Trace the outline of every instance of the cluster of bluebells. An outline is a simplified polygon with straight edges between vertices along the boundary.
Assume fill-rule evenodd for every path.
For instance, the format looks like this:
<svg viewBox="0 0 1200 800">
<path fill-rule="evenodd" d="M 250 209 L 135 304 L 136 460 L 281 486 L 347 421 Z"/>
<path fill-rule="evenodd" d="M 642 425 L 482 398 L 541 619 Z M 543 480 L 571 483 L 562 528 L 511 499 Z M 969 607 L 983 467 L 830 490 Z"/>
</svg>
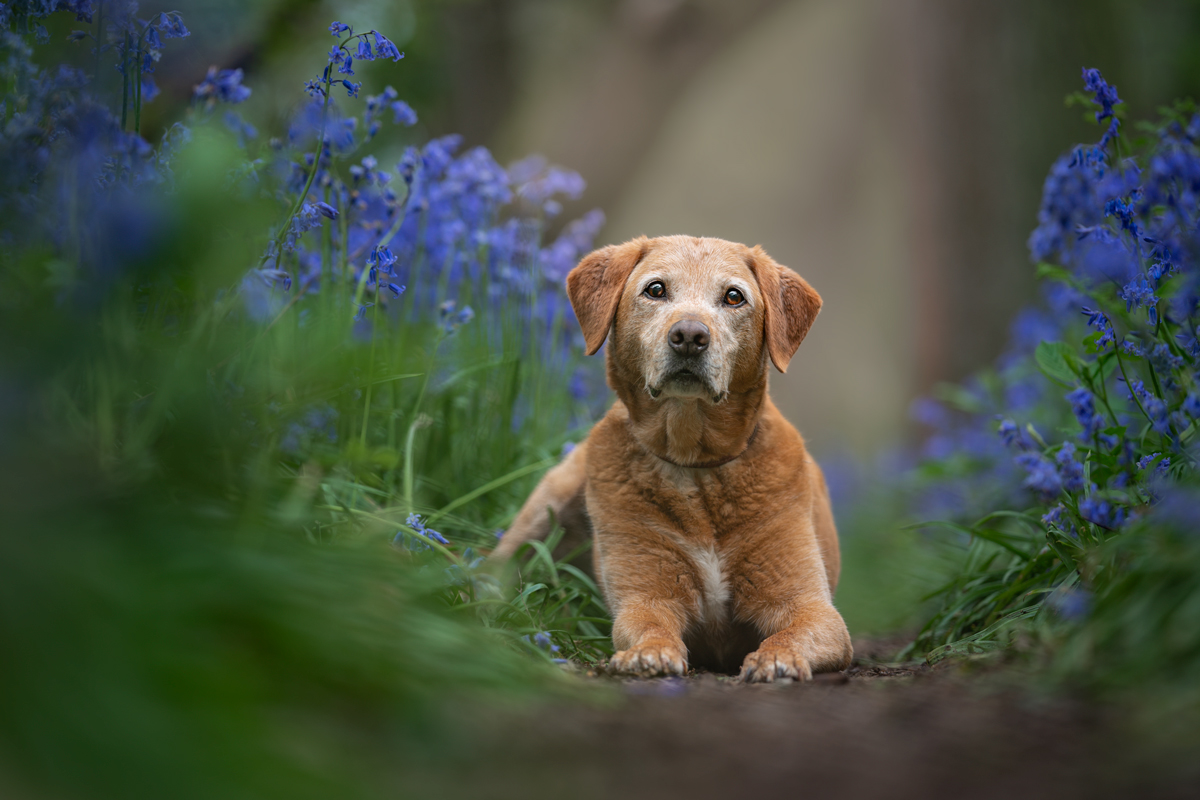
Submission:
<svg viewBox="0 0 1200 800">
<path fill-rule="evenodd" d="M 921 418 L 934 429 L 925 454 L 934 459 L 965 458 L 982 467 L 956 480 L 976 491 L 954 511 L 964 516 L 1004 508 L 1037 508 L 1048 537 L 1067 548 L 1100 541 L 1145 514 L 1195 476 L 1200 432 L 1200 261 L 1200 116 L 1170 115 L 1145 153 L 1122 157 L 1117 91 L 1094 69 L 1084 69 L 1083 78 L 1105 132 L 1095 145 L 1076 147 L 1055 162 L 1045 182 L 1037 227 L 1029 238 L 1030 255 L 1045 277 L 1043 305 L 1023 311 L 1014 324 L 1011 347 L 988 378 L 969 384 L 954 401 L 954 410 L 925 401 Z"/>
<path fill-rule="evenodd" d="M 157 148 L 143 138 L 139 129 L 142 104 L 153 100 L 160 92 L 151 77 L 168 41 L 191 35 L 178 11 L 139 17 L 137 4 L 128 0 L 26 0 L 0 4 L 0 161 L 0 249 L 28 240 L 50 241 L 60 251 L 72 254 L 74 285 L 62 285 L 63 294 L 86 295 L 82 287 L 92 290 L 150 249 L 162 212 L 152 193 L 172 183 L 171 158 L 189 141 L 189 129 L 179 124 L 170 127 Z M 53 67 L 40 66 L 32 53 L 34 45 L 48 40 L 43 18 L 54 13 L 70 14 L 80 26 L 67 37 L 83 50 L 84 70 L 61 63 Z M 116 87 L 115 108 L 102 100 L 105 92 Z M 87 225 L 71 224 L 71 218 L 87 220 Z"/>
<path fill-rule="evenodd" d="M 556 654 L 560 653 L 560 647 L 553 643 L 552 635 L 546 631 L 540 631 L 532 635 L 528 634 L 520 637 L 526 644 L 543 652 L 551 656 L 554 663 L 564 664 L 567 663 L 567 659 L 559 657 Z"/>
<path fill-rule="evenodd" d="M 470 547 L 465 547 L 456 562 L 442 569 L 439 579 L 442 584 L 453 592 L 458 593 L 464 590 L 474 594 L 494 588 L 494 578 L 480 570 L 486 560 Z M 444 535 L 428 526 L 419 514 L 412 513 L 407 516 L 404 528 L 397 530 L 392 540 L 393 547 L 418 556 L 432 553 L 437 545 L 448 547 L 452 544 Z"/>
<path fill-rule="evenodd" d="M 272 174 L 277 198 L 292 211 L 268 244 L 260 262 L 242 283 L 249 315 L 268 322 L 296 297 L 337 291 L 360 338 L 368 339 L 375 325 L 396 321 L 397 314 L 424 316 L 450 334 L 473 320 L 480 303 L 492 309 L 520 299 L 530 329 L 560 364 L 581 343 L 563 288 L 566 273 L 589 249 L 605 217 L 597 210 L 565 225 L 555 241 L 542 245 L 542 229 L 562 211 L 562 201 L 578 199 L 585 187 L 582 178 L 534 156 L 503 168 L 484 147 L 463 150 L 461 136 L 446 136 L 407 149 L 392 169 L 358 151 L 389 124 L 412 127 L 418 116 L 390 85 L 374 96 L 353 81 L 356 63 L 377 59 L 399 60 L 404 55 L 379 31 L 356 33 L 350 25 L 335 21 L 329 31 L 337 40 L 320 75 L 305 84 L 310 98 L 293 118 L 285 140 L 272 140 Z M 212 72 L 196 92 L 204 104 L 239 102 L 232 89 L 241 89 L 240 73 Z M 329 249 L 323 246 L 324 227 L 331 221 Z M 463 293 L 471 295 L 471 305 L 459 301 Z"/>
<path fill-rule="evenodd" d="M 431 541 L 443 545 L 451 544 L 441 533 L 425 525 L 420 515 L 414 513 L 408 515 L 405 524 L 407 528 L 398 530 L 392 542 L 397 546 L 412 552 L 424 552 L 432 549 Z"/>
</svg>

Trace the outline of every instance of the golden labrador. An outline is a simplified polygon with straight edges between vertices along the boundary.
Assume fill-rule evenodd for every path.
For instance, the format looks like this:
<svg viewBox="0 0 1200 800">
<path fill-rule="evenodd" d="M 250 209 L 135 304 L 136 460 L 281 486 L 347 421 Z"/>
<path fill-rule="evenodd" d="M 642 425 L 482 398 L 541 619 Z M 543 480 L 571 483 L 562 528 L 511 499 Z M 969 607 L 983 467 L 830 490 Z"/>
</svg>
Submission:
<svg viewBox="0 0 1200 800">
<path fill-rule="evenodd" d="M 643 676 L 685 674 L 690 664 L 730 673 L 740 666 L 743 681 L 808 680 L 814 672 L 844 669 L 853 657 L 849 633 L 832 600 L 840 569 L 838 540 L 824 478 L 795 428 L 781 415 L 768 397 L 768 360 L 783 372 L 821 309 L 821 298 L 799 275 L 775 262 L 763 250 L 717 239 L 676 236 L 650 239 L 644 237 L 589 253 L 569 274 L 566 287 L 591 356 L 608 338 L 607 378 L 618 399 L 585 440 L 541 481 L 492 555 L 507 559 L 522 542 L 547 535 L 555 518 L 567 528 L 593 532 L 596 579 L 614 616 L 612 671 Z"/>
</svg>

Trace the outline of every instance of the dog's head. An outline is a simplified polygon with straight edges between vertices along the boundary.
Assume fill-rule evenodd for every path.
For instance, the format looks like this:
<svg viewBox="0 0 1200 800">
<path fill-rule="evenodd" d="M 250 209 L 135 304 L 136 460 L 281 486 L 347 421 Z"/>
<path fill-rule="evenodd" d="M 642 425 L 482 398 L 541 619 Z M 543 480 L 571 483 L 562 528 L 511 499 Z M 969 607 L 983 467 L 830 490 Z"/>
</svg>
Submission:
<svg viewBox="0 0 1200 800">
<path fill-rule="evenodd" d="M 591 252 L 572 270 L 567 279 L 567 292 L 584 334 L 588 354 L 594 354 L 610 336 L 611 363 L 626 384 L 640 380 L 651 398 L 693 398 L 720 403 L 730 391 L 743 391 L 764 381 L 767 358 L 783 373 L 821 308 L 820 296 L 799 275 L 777 263 L 759 247 L 752 248 L 718 239 L 677 236 L 648 239 L 644 237 Z"/>
</svg>

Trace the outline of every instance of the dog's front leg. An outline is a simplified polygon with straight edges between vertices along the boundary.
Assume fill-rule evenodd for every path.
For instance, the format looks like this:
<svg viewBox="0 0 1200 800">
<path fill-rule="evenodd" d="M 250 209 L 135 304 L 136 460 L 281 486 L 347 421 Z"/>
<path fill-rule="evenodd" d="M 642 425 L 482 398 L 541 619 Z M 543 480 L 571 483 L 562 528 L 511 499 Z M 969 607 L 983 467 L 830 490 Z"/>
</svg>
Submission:
<svg viewBox="0 0 1200 800">
<path fill-rule="evenodd" d="M 698 582 L 691 564 L 664 532 L 631 522 L 624 514 L 605 517 L 612 507 L 602 506 L 602 522 L 596 533 L 596 554 L 599 582 L 613 616 L 613 641 L 616 652 L 610 663 L 610 672 L 648 677 L 658 675 L 684 675 L 688 669 L 687 650 L 682 637 L 695 618 L 700 599 Z M 635 504 L 621 508 L 637 508 Z"/>
<path fill-rule="evenodd" d="M 810 680 L 813 673 L 845 669 L 852 661 L 852 647 L 848 631 L 841 616 L 827 599 L 816 598 L 758 607 L 753 615 L 760 630 L 769 634 L 756 650 L 745 657 L 740 677 L 744 682 L 772 682 L 778 679 Z"/>
<path fill-rule="evenodd" d="M 747 542 L 745 551 L 735 561 L 739 567 L 733 579 L 733 611 L 736 618 L 754 625 L 764 638 L 757 650 L 745 657 L 740 676 L 746 682 L 771 682 L 777 679 L 809 680 L 814 673 L 844 669 L 851 664 L 852 648 L 849 633 L 841 616 L 833 605 L 828 578 L 814 533 L 810 530 L 768 527 L 762 533 L 776 544 L 767 558 L 762 540 Z"/>
<path fill-rule="evenodd" d="M 687 671 L 687 651 L 682 639 L 686 616 L 684 605 L 676 600 L 666 600 L 642 595 L 622 599 L 614 619 L 613 640 L 617 650 L 610 663 L 610 670 L 616 673 L 650 677 L 660 675 L 684 675 Z"/>
</svg>

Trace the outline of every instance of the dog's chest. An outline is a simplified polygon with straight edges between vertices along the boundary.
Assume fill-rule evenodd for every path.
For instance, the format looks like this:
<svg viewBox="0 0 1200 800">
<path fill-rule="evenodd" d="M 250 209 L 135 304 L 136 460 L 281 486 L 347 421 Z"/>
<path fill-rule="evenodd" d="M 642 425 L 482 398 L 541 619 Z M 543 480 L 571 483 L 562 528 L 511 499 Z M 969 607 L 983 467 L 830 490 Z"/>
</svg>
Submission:
<svg viewBox="0 0 1200 800">
<path fill-rule="evenodd" d="M 663 505 L 672 508 L 676 523 L 676 540 L 691 566 L 699 592 L 698 607 L 699 622 L 706 626 L 727 624 L 730 620 L 730 549 L 741 522 L 741 508 L 725 485 L 710 471 L 674 470 L 662 475 L 663 483 L 660 490 Z"/>
</svg>

